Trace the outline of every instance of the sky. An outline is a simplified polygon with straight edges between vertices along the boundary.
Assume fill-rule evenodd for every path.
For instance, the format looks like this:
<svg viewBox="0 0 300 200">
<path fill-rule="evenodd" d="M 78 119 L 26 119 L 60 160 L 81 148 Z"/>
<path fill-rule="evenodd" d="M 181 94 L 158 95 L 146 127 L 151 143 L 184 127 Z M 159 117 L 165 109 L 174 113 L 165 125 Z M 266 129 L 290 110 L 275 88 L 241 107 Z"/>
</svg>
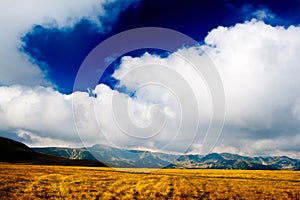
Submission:
<svg viewBox="0 0 300 200">
<path fill-rule="evenodd" d="M 20 141 L 30 146 L 57 146 L 76 147 L 100 144 L 130 149 L 144 149 L 154 151 L 182 153 L 193 153 L 226 152 L 252 156 L 285 155 L 300 159 L 300 64 L 299 60 L 300 44 L 300 0 L 285 1 L 259 0 L 242 1 L 238 0 L 217 0 L 207 1 L 189 0 L 185 1 L 157 0 L 90 0 L 86 1 L 50 0 L 43 1 L 33 0 L 22 1 L 12 0 L 2 0 L 0 10 L 0 116 L 0 135 Z"/>
</svg>

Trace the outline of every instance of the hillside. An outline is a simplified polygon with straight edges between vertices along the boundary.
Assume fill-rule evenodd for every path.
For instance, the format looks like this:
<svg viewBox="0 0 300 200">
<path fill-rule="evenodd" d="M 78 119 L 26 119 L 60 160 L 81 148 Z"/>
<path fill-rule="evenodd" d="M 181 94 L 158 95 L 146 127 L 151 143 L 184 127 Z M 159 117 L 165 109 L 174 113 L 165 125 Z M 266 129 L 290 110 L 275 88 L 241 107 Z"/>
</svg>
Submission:
<svg viewBox="0 0 300 200">
<path fill-rule="evenodd" d="M 57 165 L 80 166 L 106 166 L 104 165 L 98 161 L 94 160 L 74 160 L 66 158 L 53 155 L 43 154 L 45 153 L 36 152 L 32 149 L 24 144 L 7 138 L 1 137 L 0 138 L 0 162 L 17 163 L 33 164 L 48 165 Z"/>
</svg>

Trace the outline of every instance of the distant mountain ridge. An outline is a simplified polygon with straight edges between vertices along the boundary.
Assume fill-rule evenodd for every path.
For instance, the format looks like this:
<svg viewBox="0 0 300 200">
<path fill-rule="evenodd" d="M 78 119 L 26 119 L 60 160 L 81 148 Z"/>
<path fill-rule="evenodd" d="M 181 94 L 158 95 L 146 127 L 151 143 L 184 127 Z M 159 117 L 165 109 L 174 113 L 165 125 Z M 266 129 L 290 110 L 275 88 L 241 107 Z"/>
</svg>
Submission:
<svg viewBox="0 0 300 200">
<path fill-rule="evenodd" d="M 98 160 L 110 166 L 117 167 L 127 167 L 160 168 L 192 168 L 215 169 L 241 169 L 264 170 L 280 170 L 284 169 L 295 170 L 300 170 L 300 160 L 287 157 L 286 156 L 250 157 L 227 153 L 213 153 L 206 155 L 182 155 L 180 156 L 171 154 L 134 150 L 123 150 L 107 146 L 100 145 L 96 145 L 88 148 L 59 148 L 55 147 L 45 148 L 33 148 L 35 151 L 67 158 L 78 159 Z"/>
<path fill-rule="evenodd" d="M 294 170 L 300 170 L 300 160 L 291 158 L 284 156 L 252 157 L 243 156 L 235 154 L 223 153 L 213 153 L 206 155 L 179 155 L 136 150 L 123 150 L 116 148 L 103 145 L 97 145 L 87 148 L 63 148 L 57 147 L 35 148 L 31 148 L 22 143 L 6 138 L 0 136 L 0 162 L 36 164 L 57 165 L 99 166 L 126 167 L 160 168 L 189 168 L 212 169 L 241 169 L 264 170 L 279 170 L 283 169 Z"/>
<path fill-rule="evenodd" d="M 82 159 L 78 160 L 71 159 L 64 157 L 48 154 L 37 152 L 32 149 L 24 144 L 7 138 L 1 137 L 0 138 L 0 162 L 17 163 L 28 164 L 51 165 L 56 165 L 79 166 L 106 166 L 100 162 L 96 160 L 86 160 Z"/>
</svg>

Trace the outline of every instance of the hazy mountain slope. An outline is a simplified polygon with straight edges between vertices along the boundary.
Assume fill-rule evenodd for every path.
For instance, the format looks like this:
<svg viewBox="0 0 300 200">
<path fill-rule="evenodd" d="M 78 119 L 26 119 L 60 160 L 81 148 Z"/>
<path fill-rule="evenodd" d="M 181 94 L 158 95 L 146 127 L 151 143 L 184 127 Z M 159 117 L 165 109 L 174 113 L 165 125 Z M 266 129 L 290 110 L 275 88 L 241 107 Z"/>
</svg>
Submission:
<svg viewBox="0 0 300 200">
<path fill-rule="evenodd" d="M 176 160 L 176 156 L 167 154 L 155 153 L 144 151 L 129 150 L 129 151 L 119 149 L 103 145 L 96 145 L 89 148 L 59 148 L 55 147 L 39 148 L 33 148 L 35 151 L 53 155 L 60 156 L 67 158 L 80 159 L 99 160 L 110 166 L 119 167 L 140 167 L 157 168 L 163 167 L 170 164 L 169 161 L 171 157 L 172 162 Z"/>
<path fill-rule="evenodd" d="M 290 158 L 285 156 L 263 157 L 250 157 L 226 153 L 216 154 L 218 153 L 212 153 L 205 156 L 201 155 L 184 155 L 180 156 L 176 155 L 134 150 L 129 150 L 127 151 L 107 146 L 100 145 L 96 145 L 89 148 L 35 148 L 34 150 L 67 158 L 86 159 L 97 159 L 105 163 L 110 166 L 119 167 L 146 167 L 159 168 L 163 167 L 172 168 L 201 168 L 224 169 L 259 169 L 263 170 L 268 169 L 285 169 L 300 170 L 300 160 Z"/>
<path fill-rule="evenodd" d="M 0 138 L 0 162 L 18 163 L 35 164 L 56 165 L 89 166 L 104 166 L 103 164 L 98 161 L 92 160 L 74 160 L 47 154 L 36 152 L 27 146 L 22 143 L 7 138 L 1 137 Z"/>
<path fill-rule="evenodd" d="M 66 158 L 73 159 L 83 159 L 92 160 L 96 160 L 93 156 L 87 149 L 83 148 L 70 148 L 52 147 L 46 147 L 44 148 L 32 148 L 33 150 L 37 152 L 49 154 Z"/>
</svg>

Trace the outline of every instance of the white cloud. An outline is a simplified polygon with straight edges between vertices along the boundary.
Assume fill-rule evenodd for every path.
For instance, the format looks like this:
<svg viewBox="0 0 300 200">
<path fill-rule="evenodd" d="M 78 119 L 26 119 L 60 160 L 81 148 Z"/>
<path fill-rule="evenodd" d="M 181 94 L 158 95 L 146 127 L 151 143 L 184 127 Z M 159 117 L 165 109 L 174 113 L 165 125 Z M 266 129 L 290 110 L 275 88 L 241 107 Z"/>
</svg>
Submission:
<svg viewBox="0 0 300 200">
<path fill-rule="evenodd" d="M 114 73 L 114 77 L 120 80 L 120 85 L 124 85 L 131 90 L 136 90 L 136 96 L 135 101 L 152 105 L 160 105 L 166 120 L 167 124 L 158 135 L 157 138 L 150 138 L 154 144 L 159 144 L 164 145 L 170 142 L 169 150 L 184 152 L 184 147 L 187 148 L 192 143 L 195 136 L 198 133 L 198 140 L 203 140 L 207 130 L 211 116 L 212 107 L 210 94 L 206 87 L 206 82 L 198 71 L 187 61 L 182 56 L 192 57 L 195 53 L 199 56 L 198 52 L 189 49 L 185 50 L 183 49 L 165 58 L 163 58 L 145 53 L 141 58 L 124 57 L 119 69 Z M 200 126 L 198 131 L 196 129 L 197 124 Z M 177 137 L 174 136 L 178 133 Z"/>
<path fill-rule="evenodd" d="M 300 28 L 293 26 L 286 28 L 278 26 L 274 27 L 259 21 L 254 20 L 228 28 L 224 27 L 219 27 L 211 31 L 205 39 L 205 44 L 198 48 L 180 49 L 181 53 L 191 57 L 195 55 L 200 56 L 199 49 L 205 49 L 217 67 L 224 84 L 226 99 L 226 123 L 220 144 L 224 147 L 223 151 L 232 151 L 250 155 L 285 154 L 300 157 L 299 151 L 295 148 L 300 142 L 299 138 L 300 128 L 299 124 L 300 70 L 299 54 L 300 50 Z M 154 73 L 156 77 L 150 78 L 155 82 L 159 76 L 171 76 L 162 70 L 156 71 L 146 71 L 138 75 L 133 73 L 128 75 L 127 71 L 134 70 L 138 66 L 164 64 L 171 66 L 186 80 L 192 85 L 193 91 L 197 91 L 200 97 L 207 97 L 205 87 L 198 77 L 192 77 L 187 64 L 176 58 L 176 53 L 164 59 L 146 54 L 139 58 L 124 57 L 120 69 L 113 75 L 117 78 L 121 79 L 121 83 L 130 88 L 134 88 Z M 158 98 L 161 105 L 172 105 L 167 101 L 162 101 L 162 90 L 152 88 L 147 91 L 149 95 L 143 94 L 143 101 L 149 100 L 156 103 Z M 208 122 L 210 110 L 206 110 L 204 117 L 204 121 Z M 192 148 L 194 152 L 202 145 L 197 144 L 198 140 Z M 202 101 L 202 107 L 208 107 L 208 101 Z M 186 137 L 191 138 L 187 128 Z M 199 80 L 193 83 L 189 80 Z M 215 149 L 220 151 L 220 146 Z M 173 77 L 173 81 L 179 81 Z M 195 119 L 189 118 L 190 122 Z M 294 141 L 288 143 L 289 139 Z"/>
<path fill-rule="evenodd" d="M 231 145 L 239 146 L 238 142 L 247 141 L 242 144 L 253 150 L 249 152 L 263 153 L 263 150 L 259 151 L 256 145 L 261 140 L 268 138 L 272 141 L 277 141 L 272 145 L 273 150 L 280 151 L 280 147 L 281 140 L 288 140 L 297 136 L 300 129 L 299 122 L 295 117 L 297 110 L 297 104 L 300 94 L 300 78 L 299 80 L 300 68 L 299 56 L 300 48 L 300 28 L 293 26 L 287 28 L 279 27 L 273 27 L 262 22 L 254 20 L 242 24 L 238 24 L 231 28 L 222 27 L 212 30 L 204 41 L 210 46 L 205 47 L 216 65 L 221 75 L 225 89 L 227 106 L 226 121 L 227 127 L 224 131 L 223 136 L 225 142 L 228 133 L 228 137 L 240 138 L 236 143 Z M 236 131 L 234 134 L 229 132 Z M 298 144 L 300 143 L 298 136 Z"/>
<path fill-rule="evenodd" d="M 71 107 L 69 96 L 60 94 L 60 93 L 50 88 L 38 87 L 33 88 L 22 86 L 10 86 L 6 87 L 0 87 L 0 115 L 1 123 L 0 127 L 2 131 L 9 131 L 17 133 L 24 131 L 29 133 L 36 134 L 43 137 L 68 141 L 73 141 L 74 139 L 75 128 L 72 116 L 72 105 Z"/>
<path fill-rule="evenodd" d="M 208 53 L 219 72 L 224 84 L 226 99 L 226 124 L 221 138 L 214 151 L 238 153 L 245 155 L 287 155 L 300 158 L 300 152 L 298 147 L 300 143 L 299 109 L 300 85 L 300 64 L 299 60 L 300 44 L 300 28 L 292 26 L 287 28 L 275 27 L 254 20 L 230 27 L 219 27 L 211 31 L 206 38 L 204 46 L 181 49 L 165 58 L 147 54 L 137 58 L 129 57 L 123 58 L 119 69 L 115 72 L 114 76 L 121 80 L 120 84 L 131 90 L 136 90 L 135 98 L 131 98 L 104 85 L 98 85 L 94 91 L 96 98 L 90 97 L 86 92 L 76 92 L 70 95 L 63 95 L 50 88 L 36 87 L 13 86 L 0 88 L 0 130 L 12 131 L 23 137 L 30 135 L 32 141 L 41 144 L 40 138 L 47 137 L 50 146 L 58 142 L 78 142 L 73 121 L 73 111 L 75 117 L 76 125 L 82 138 L 87 145 L 95 143 L 109 143 L 124 147 L 133 147 L 141 149 L 160 149 L 170 142 L 172 143 L 166 150 L 183 150 L 193 137 L 193 125 L 200 119 L 200 134 L 191 149 L 194 153 L 203 147 L 203 130 L 206 130 L 212 113 L 210 96 L 206 88 L 206 84 L 186 61 L 180 57 L 179 53 L 188 57 L 203 56 L 199 51 L 203 48 Z M 158 135 L 143 140 L 135 138 L 149 136 L 142 128 L 153 123 L 157 127 L 163 128 Z M 172 141 L 183 116 L 185 120 L 176 140 Z M 194 116 L 195 110 L 200 112 L 200 118 Z M 199 110 L 194 106 L 193 99 L 199 104 Z M 166 125 L 161 127 L 160 121 L 166 120 Z M 196 96 L 187 95 L 189 90 Z M 72 101 L 76 103 L 72 111 Z M 186 81 L 187 85 L 183 86 L 182 81 Z M 113 99 L 119 104 L 114 106 Z M 154 84 L 161 80 L 163 84 Z M 181 115 L 185 109 L 187 114 Z M 124 128 L 130 132 L 124 133 Z"/>
<path fill-rule="evenodd" d="M 238 140 L 238 144 L 236 141 L 228 139 L 221 140 L 219 144 L 214 148 L 214 152 L 222 153 L 223 152 L 228 152 L 241 155 L 250 156 L 248 155 L 255 156 L 280 156 L 285 155 L 294 158 L 300 158 L 299 155 L 300 148 L 299 148 L 300 134 L 290 137 L 285 136 L 285 135 L 274 138 L 266 139 L 257 138 L 249 141 L 249 138 L 241 139 Z"/>
<path fill-rule="evenodd" d="M 31 86 L 38 85 L 52 85 L 47 79 L 45 73 L 38 65 L 31 63 L 29 57 L 19 51 L 22 44 L 20 38 L 29 31 L 31 30 L 34 25 L 42 25 L 46 27 L 71 28 L 83 18 L 93 21 L 98 27 L 100 31 L 102 30 L 101 23 L 98 17 L 108 15 L 105 11 L 103 4 L 115 2 L 118 0 L 91 0 L 85 1 L 77 0 L 73 1 L 65 0 L 50 0 L 46 1 L 32 0 L 23 1 L 13 0 L 3 0 L 0 4 L 0 23 L 1 27 L 0 34 L 0 85 L 23 84 Z M 117 18 L 118 14 L 131 3 L 136 1 L 121 1 L 117 9 L 115 9 L 109 13 L 109 19 L 113 21 Z"/>
</svg>

